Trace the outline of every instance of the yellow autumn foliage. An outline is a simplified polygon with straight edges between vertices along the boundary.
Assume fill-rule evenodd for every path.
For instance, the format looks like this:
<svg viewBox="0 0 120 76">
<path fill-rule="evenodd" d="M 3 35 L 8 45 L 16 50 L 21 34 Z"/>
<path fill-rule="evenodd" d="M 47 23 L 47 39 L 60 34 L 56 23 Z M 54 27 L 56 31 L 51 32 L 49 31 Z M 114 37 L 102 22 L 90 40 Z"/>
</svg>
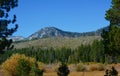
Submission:
<svg viewBox="0 0 120 76">
<path fill-rule="evenodd" d="M 14 54 L 2 64 L 2 68 L 4 72 L 6 75 L 7 76 L 15 76 L 17 74 L 17 70 L 18 62 L 20 59 L 24 59 L 29 61 L 31 67 L 34 63 L 35 61 L 35 59 L 34 58 L 25 56 L 24 54 Z"/>
<path fill-rule="evenodd" d="M 41 62 L 37 62 L 38 66 L 39 69 L 43 69 L 44 71 L 45 68 L 45 64 Z"/>
</svg>

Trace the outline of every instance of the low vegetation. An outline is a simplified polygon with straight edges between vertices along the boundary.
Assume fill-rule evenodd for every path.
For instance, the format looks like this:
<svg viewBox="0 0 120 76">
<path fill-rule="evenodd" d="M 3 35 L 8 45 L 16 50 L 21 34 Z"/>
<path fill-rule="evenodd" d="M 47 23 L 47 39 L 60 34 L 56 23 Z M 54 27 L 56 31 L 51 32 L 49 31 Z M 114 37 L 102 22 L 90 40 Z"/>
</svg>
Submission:
<svg viewBox="0 0 120 76">
<path fill-rule="evenodd" d="M 68 76 L 68 75 L 70 72 L 68 66 L 64 63 L 62 63 L 59 67 L 57 71 L 57 75 L 60 76 Z"/>
<path fill-rule="evenodd" d="M 80 46 L 75 49 L 67 48 L 66 47 L 58 48 L 55 49 L 51 47 L 52 48 L 39 48 L 37 49 L 33 47 L 29 48 L 20 49 L 16 49 L 8 51 L 4 54 L 0 56 L 0 60 L 1 64 L 3 62 L 13 54 L 15 53 L 24 54 L 27 56 L 32 57 L 33 57 L 38 61 L 45 63 L 54 63 L 63 62 L 71 64 L 72 63 L 87 62 L 99 62 L 104 63 L 105 61 L 104 57 L 105 55 L 103 51 L 103 46 L 101 42 L 96 40 L 90 45 L 82 45 Z"/>
<path fill-rule="evenodd" d="M 2 67 L 5 73 L 6 74 L 10 76 L 11 75 L 20 75 L 24 76 L 29 75 L 33 75 L 37 76 L 40 75 L 42 76 L 43 74 L 43 70 L 44 70 L 45 73 L 54 72 L 58 73 L 57 72 L 60 64 L 57 63 L 62 62 L 68 64 L 68 68 L 70 71 L 71 72 L 76 72 L 74 71 L 81 72 L 86 72 L 101 71 L 105 71 L 107 66 L 105 65 L 108 64 L 110 62 L 111 62 L 110 56 L 106 56 L 104 53 L 104 49 L 103 45 L 101 41 L 96 40 L 92 42 L 94 43 L 83 45 L 82 45 L 74 49 L 70 48 L 63 47 L 61 48 L 33 48 L 35 47 L 20 49 L 16 49 L 8 51 L 6 51 L 4 55 L 3 53 L 0 57 L 0 61 L 2 64 L 3 62 Z M 119 57 L 119 56 L 116 58 L 117 62 L 120 62 Z M 47 67 L 48 63 L 51 67 Z M 23 69 L 21 69 L 25 66 L 27 66 L 27 67 Z M 75 66 L 70 66 L 71 64 Z M 44 62 L 45 63 L 44 66 L 43 65 Z M 25 69 L 25 71 L 23 70 Z M 42 70 L 40 69 L 44 69 Z"/>
<path fill-rule="evenodd" d="M 32 70 L 32 68 L 36 67 L 35 68 L 35 70 L 43 70 L 37 66 L 35 66 L 34 67 L 35 61 L 35 59 L 31 57 L 28 57 L 23 54 L 14 54 L 2 64 L 2 68 L 4 72 L 5 75 L 6 73 L 6 76 L 27 76 L 31 73 L 29 72 L 35 73 L 33 72 L 37 73 L 39 72 L 37 72 Z"/>
</svg>

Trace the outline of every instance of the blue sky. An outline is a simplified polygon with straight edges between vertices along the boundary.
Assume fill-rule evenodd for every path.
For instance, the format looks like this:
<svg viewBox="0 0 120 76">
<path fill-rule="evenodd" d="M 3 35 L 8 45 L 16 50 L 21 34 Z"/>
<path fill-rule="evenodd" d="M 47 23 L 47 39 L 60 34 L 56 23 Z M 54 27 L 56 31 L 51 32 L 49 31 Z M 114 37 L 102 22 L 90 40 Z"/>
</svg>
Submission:
<svg viewBox="0 0 120 76">
<path fill-rule="evenodd" d="M 11 10 L 12 12 L 10 13 L 14 14 L 14 12 L 17 16 L 17 22 L 19 25 L 18 31 L 12 35 L 17 36 L 22 36 L 27 37 L 37 31 L 41 29 L 41 28 L 48 27 L 56 27 L 65 31 L 78 32 L 83 32 L 94 31 L 98 29 L 106 26 L 109 25 L 109 22 L 104 19 L 106 11 L 107 10 L 109 9 L 111 4 L 111 0 L 19 0 L 19 6 L 13 10 Z"/>
</svg>

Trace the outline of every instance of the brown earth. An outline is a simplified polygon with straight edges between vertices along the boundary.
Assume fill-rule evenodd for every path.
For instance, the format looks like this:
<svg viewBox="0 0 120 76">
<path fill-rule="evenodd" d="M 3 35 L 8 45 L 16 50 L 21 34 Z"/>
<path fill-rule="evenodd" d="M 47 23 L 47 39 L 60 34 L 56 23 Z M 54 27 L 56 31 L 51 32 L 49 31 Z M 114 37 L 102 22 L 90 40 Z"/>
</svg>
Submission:
<svg viewBox="0 0 120 76">
<path fill-rule="evenodd" d="M 1 69 L 0 71 L 0 76 L 4 76 L 3 72 L 2 71 Z"/>
</svg>

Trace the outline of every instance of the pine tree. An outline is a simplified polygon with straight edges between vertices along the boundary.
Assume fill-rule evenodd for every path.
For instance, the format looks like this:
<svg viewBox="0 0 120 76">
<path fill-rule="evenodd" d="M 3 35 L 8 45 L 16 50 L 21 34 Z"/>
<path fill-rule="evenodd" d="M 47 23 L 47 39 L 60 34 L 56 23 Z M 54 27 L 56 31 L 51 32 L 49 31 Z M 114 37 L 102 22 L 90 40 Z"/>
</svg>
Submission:
<svg viewBox="0 0 120 76">
<path fill-rule="evenodd" d="M 110 24 L 111 26 L 114 25 L 120 26 L 120 0 L 112 0 L 112 5 L 110 9 L 106 12 L 106 18 L 105 16 L 106 20 L 110 21 Z"/>
<path fill-rule="evenodd" d="M 68 66 L 64 63 L 62 63 L 58 69 L 57 74 L 59 76 L 68 76 L 68 75 L 70 72 Z"/>
<path fill-rule="evenodd" d="M 12 40 L 11 39 L 9 40 L 6 38 L 11 35 L 17 30 L 18 26 L 19 25 L 15 23 L 16 21 L 16 15 L 13 15 L 13 19 L 8 20 L 10 19 L 8 19 L 9 17 L 8 13 L 12 10 L 10 9 L 12 9 L 18 6 L 18 0 L 0 0 L 0 54 L 5 52 L 4 51 L 6 48 L 7 50 L 13 48 L 13 46 L 11 46 Z M 8 28 L 8 25 L 14 25 L 14 28 Z"/>
<path fill-rule="evenodd" d="M 108 69 L 104 72 L 107 73 L 103 76 L 118 76 L 118 72 L 113 66 L 110 71 L 109 69 L 108 71 Z"/>
<path fill-rule="evenodd" d="M 110 21 L 109 29 L 107 30 L 103 30 L 102 34 L 101 35 L 103 39 L 103 41 L 105 53 L 106 54 L 112 57 L 112 62 L 115 62 L 115 56 L 119 54 L 120 54 L 120 49 L 119 51 L 120 47 L 120 0 L 112 0 L 112 5 L 110 9 L 106 12 L 106 18 L 105 16 L 106 20 Z"/>
</svg>

